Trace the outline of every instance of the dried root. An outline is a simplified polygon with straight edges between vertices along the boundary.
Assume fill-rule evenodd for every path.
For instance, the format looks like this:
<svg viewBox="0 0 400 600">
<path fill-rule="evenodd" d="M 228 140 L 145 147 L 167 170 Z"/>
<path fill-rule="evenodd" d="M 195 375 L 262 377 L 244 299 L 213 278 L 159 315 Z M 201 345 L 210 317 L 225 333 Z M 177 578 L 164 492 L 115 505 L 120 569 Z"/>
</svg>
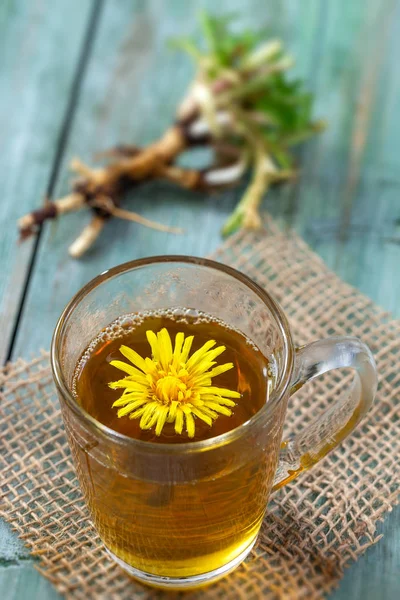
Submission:
<svg viewBox="0 0 400 600">
<path fill-rule="evenodd" d="M 289 150 L 294 145 L 321 130 L 324 124 L 311 122 L 311 99 L 298 82 L 288 81 L 283 74 L 292 64 L 292 59 L 285 54 L 280 40 L 272 40 L 261 45 L 246 32 L 244 36 L 233 35 L 225 22 L 204 16 L 203 27 L 211 49 L 204 55 L 187 39 L 179 44 L 195 58 L 197 69 L 196 77 L 177 112 L 177 120 L 160 139 L 144 148 L 130 145 L 119 145 L 97 156 L 107 161 L 101 168 L 90 168 L 78 159 L 72 160 L 71 167 L 79 177 L 73 184 L 71 194 L 53 202 L 47 201 L 43 207 L 21 218 L 18 224 L 21 240 L 35 233 L 44 221 L 87 206 L 93 213 L 93 217 L 70 248 L 70 256 L 79 257 L 91 247 L 107 222 L 114 218 L 121 218 L 163 231 L 177 233 L 181 231 L 149 220 L 133 212 L 121 208 L 121 202 L 125 193 L 140 184 L 155 180 L 166 180 L 181 188 L 209 192 L 237 184 L 247 172 L 251 173 L 250 183 L 235 210 L 223 228 L 223 234 L 229 234 L 239 227 L 256 228 L 261 226 L 259 206 L 268 189 L 273 184 L 291 179 L 297 175 Z M 208 145 L 214 151 L 214 161 L 207 170 L 185 169 L 175 164 L 181 154 L 198 145 Z"/>
</svg>

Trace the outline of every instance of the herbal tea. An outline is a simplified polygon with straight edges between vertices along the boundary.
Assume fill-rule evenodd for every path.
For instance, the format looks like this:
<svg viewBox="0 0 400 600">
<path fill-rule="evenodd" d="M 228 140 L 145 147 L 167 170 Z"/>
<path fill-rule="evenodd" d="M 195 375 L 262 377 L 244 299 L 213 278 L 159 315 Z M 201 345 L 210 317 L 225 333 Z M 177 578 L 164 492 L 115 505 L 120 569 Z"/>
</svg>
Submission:
<svg viewBox="0 0 400 600">
<path fill-rule="evenodd" d="M 88 413 L 100 422 L 118 432 L 142 441 L 175 445 L 192 441 L 197 442 L 223 434 L 245 423 L 267 402 L 274 378 L 273 366 L 251 341 L 238 331 L 205 314 L 183 309 L 123 316 L 103 330 L 89 346 L 76 366 L 73 389 L 77 400 Z M 266 452 L 264 460 L 239 462 L 228 455 L 224 462 L 204 465 L 205 478 L 194 482 L 182 466 L 174 477 L 153 476 L 151 467 L 137 478 L 128 478 L 103 464 L 77 452 L 78 471 L 94 521 L 103 540 L 113 554 L 135 568 L 149 573 L 179 577 L 209 572 L 235 559 L 254 541 L 265 511 L 266 495 L 275 467 L 275 461 Z"/>
<path fill-rule="evenodd" d="M 237 331 L 205 315 L 191 316 L 177 312 L 173 317 L 167 313 L 125 316 L 109 326 L 88 348 L 76 369 L 74 390 L 79 403 L 98 421 L 119 432 L 134 438 L 152 442 L 177 443 L 202 440 L 227 432 L 251 418 L 266 401 L 273 377 L 269 363 L 254 344 Z M 143 428 L 143 413 L 151 402 L 155 409 L 153 426 Z M 157 431 L 158 416 L 166 415 L 161 431 Z M 177 412 L 177 418 L 169 418 L 171 403 Z M 181 432 L 177 434 L 176 421 L 182 422 Z M 227 395 L 219 405 L 219 398 L 225 391 Z M 194 432 L 188 431 L 188 420 Z M 158 357 L 151 361 L 155 351 Z M 162 339 L 158 344 L 157 335 Z"/>
</svg>

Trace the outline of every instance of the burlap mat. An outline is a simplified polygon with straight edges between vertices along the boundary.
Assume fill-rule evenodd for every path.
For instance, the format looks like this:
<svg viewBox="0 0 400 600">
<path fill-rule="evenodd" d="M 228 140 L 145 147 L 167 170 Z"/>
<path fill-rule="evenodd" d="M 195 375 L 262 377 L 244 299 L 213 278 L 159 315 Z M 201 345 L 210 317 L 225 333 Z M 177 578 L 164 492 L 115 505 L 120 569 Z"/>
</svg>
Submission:
<svg viewBox="0 0 400 600">
<path fill-rule="evenodd" d="M 336 277 L 294 233 L 287 237 L 269 220 L 266 234 L 240 233 L 233 237 L 216 253 L 215 258 L 238 268 L 270 290 L 281 303 L 289 315 L 296 342 L 300 344 L 329 335 L 349 334 L 358 336 L 370 345 L 377 361 L 380 383 L 377 400 L 368 417 L 353 435 L 311 471 L 273 496 L 257 545 L 249 559 L 232 575 L 203 591 L 187 592 L 186 599 L 231 600 L 321 598 L 339 582 L 344 568 L 378 540 L 376 525 L 398 500 L 400 453 L 399 397 L 400 323 L 392 320 L 369 300 Z M 28 364 L 20 360 L 8 366 L 0 375 L 2 390 L 0 408 L 1 452 L 0 463 L 3 500 L 0 514 L 9 522 L 37 559 L 37 568 L 67 598 L 161 599 L 168 595 L 140 586 L 125 575 L 105 553 L 90 521 L 78 487 L 63 429 L 60 412 L 51 378 L 48 355 L 44 354 Z M 296 430 L 331 400 L 344 384 L 337 376 L 331 375 L 306 386 L 292 401 L 288 420 L 290 430 Z"/>
</svg>

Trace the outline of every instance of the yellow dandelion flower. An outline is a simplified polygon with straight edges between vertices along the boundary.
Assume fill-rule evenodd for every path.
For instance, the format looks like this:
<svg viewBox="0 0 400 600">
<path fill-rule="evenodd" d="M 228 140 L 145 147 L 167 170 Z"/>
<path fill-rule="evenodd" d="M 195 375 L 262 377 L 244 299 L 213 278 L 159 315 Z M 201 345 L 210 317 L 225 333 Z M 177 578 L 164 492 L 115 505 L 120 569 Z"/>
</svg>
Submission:
<svg viewBox="0 0 400 600">
<path fill-rule="evenodd" d="M 120 352 L 130 363 L 118 360 L 111 361 L 111 365 L 127 374 L 124 378 L 109 384 L 112 389 L 124 389 L 121 397 L 113 403 L 113 407 L 118 407 L 118 418 L 127 415 L 132 419 L 140 419 L 140 429 L 147 430 L 155 427 L 156 436 L 160 435 L 165 423 L 174 423 L 175 433 L 181 434 L 185 425 L 189 437 L 193 439 L 195 432 L 195 419 L 199 418 L 210 426 L 220 414 L 230 416 L 235 405 L 234 399 L 240 398 L 239 392 L 212 385 L 212 378 L 233 368 L 233 363 L 217 364 L 215 359 L 225 351 L 225 346 L 215 346 L 217 342 L 211 339 L 189 357 L 194 336 L 185 337 L 184 333 L 180 332 L 176 334 L 174 348 L 168 330 L 164 328 L 156 334 L 150 330 L 145 333 L 151 348 L 152 358 L 144 358 L 132 349 L 124 345 L 120 346 Z"/>
</svg>

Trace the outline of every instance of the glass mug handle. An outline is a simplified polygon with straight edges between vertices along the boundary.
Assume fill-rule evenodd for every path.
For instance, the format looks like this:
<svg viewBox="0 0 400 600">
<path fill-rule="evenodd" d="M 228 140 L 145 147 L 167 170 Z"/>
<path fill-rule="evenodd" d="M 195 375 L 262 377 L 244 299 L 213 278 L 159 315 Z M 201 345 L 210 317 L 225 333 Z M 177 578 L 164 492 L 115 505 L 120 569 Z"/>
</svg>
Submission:
<svg viewBox="0 0 400 600">
<path fill-rule="evenodd" d="M 300 433 L 282 442 L 273 487 L 273 491 L 281 487 L 318 462 L 352 432 L 371 407 L 377 388 L 377 377 L 375 361 L 369 348 L 356 337 L 333 337 L 311 343 L 296 350 L 295 363 L 290 395 L 296 392 L 307 382 L 331 370 L 339 368 L 351 368 L 355 370 L 355 377 L 349 393 L 342 396 L 326 409 L 324 413 L 314 420 Z"/>
</svg>

